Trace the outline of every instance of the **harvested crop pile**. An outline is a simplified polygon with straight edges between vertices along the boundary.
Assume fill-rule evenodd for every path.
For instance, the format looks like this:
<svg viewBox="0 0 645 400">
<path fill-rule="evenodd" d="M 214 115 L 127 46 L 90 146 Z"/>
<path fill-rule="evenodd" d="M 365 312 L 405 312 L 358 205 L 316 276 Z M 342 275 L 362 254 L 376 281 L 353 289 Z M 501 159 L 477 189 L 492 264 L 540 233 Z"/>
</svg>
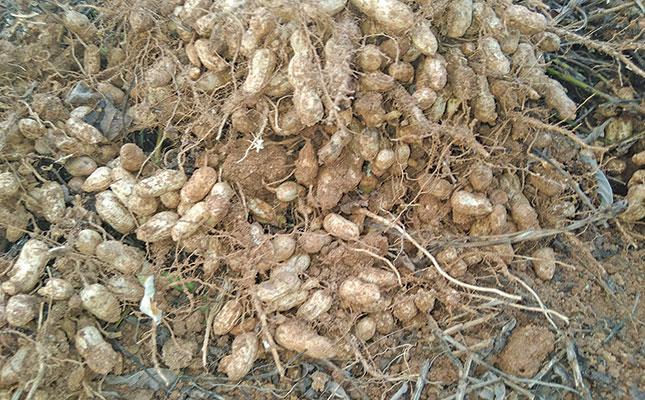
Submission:
<svg viewBox="0 0 645 400">
<path fill-rule="evenodd" d="M 0 296 L 1 339 L 0 398 L 122 397 L 227 398 L 485 398 L 591 396 L 592 392 L 619 398 L 643 385 L 637 372 L 602 369 L 576 350 L 576 334 L 586 331 L 588 311 L 568 303 L 566 294 L 590 276 L 598 293 L 616 300 L 622 321 L 609 340 L 630 320 L 637 337 L 639 280 L 629 281 L 621 292 L 614 274 L 576 233 L 587 232 L 598 246 L 613 243 L 601 233 L 609 227 L 635 248 L 644 237 L 645 191 L 642 86 L 642 38 L 633 33 L 643 29 L 643 16 L 620 31 L 626 47 L 580 36 L 562 24 L 574 15 L 567 7 L 530 1 L 274 0 L 215 1 L 207 0 L 125 2 L 108 0 L 91 4 L 12 2 L 3 18 L 0 45 L 0 226 L 4 256 Z M 583 45 L 617 60 L 615 76 L 592 86 L 567 73 L 561 54 L 579 55 Z M 603 13 L 639 13 L 635 1 Z M 625 362 L 633 366 L 645 362 L 642 351 Z"/>
</svg>

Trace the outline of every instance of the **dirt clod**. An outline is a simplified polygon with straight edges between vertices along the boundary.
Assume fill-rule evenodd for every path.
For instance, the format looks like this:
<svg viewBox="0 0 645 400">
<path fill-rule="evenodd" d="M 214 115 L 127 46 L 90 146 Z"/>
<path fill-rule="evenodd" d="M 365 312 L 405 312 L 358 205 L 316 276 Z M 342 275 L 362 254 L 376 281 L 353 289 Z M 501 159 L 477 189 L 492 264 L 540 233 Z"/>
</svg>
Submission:
<svg viewBox="0 0 645 400">
<path fill-rule="evenodd" d="M 510 336 L 507 344 L 499 356 L 499 366 L 504 372 L 525 378 L 533 377 L 537 373 L 546 357 L 554 348 L 555 336 L 545 327 L 541 327 L 533 325 L 528 325 L 516 329 Z"/>
</svg>

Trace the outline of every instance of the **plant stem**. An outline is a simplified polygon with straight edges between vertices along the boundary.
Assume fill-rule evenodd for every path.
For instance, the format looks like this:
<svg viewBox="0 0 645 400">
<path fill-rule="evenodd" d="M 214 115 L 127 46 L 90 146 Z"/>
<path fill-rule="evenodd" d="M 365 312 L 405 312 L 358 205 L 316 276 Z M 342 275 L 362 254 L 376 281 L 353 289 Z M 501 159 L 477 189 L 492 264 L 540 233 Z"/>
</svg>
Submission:
<svg viewBox="0 0 645 400">
<path fill-rule="evenodd" d="M 546 72 L 562 80 L 579 87 L 583 89 L 607 100 L 616 103 L 620 102 L 620 99 L 617 98 L 603 92 L 569 75 L 560 72 L 552 68 L 547 68 Z"/>
</svg>

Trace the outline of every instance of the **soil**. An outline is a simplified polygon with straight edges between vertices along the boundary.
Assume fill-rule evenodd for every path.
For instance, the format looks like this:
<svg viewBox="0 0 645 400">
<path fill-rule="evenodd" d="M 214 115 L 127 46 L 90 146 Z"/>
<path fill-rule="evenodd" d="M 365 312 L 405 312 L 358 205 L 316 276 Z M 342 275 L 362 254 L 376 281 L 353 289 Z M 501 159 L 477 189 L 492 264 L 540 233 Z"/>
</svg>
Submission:
<svg viewBox="0 0 645 400">
<path fill-rule="evenodd" d="M 645 26 L 641 2 L 580 4 L 586 26 L 576 29 L 578 18 L 566 2 L 524 2 L 564 27 L 522 35 L 520 42 L 536 53 L 549 78 L 562 84 L 579 117 L 571 122 L 558 118 L 571 103 L 554 105 L 531 87 L 534 72 L 515 68 L 509 76 L 488 75 L 473 46 L 486 33 L 483 28 L 448 38 L 451 13 L 464 2 L 403 1 L 417 19 L 428 18 L 441 45 L 435 65 L 449 66 L 433 107 L 422 109 L 412 93 L 425 79 L 406 33 L 367 33 L 389 25 L 350 1 L 342 17 L 331 17 L 307 1 L 290 17 L 292 5 L 250 1 L 248 7 L 226 15 L 208 41 L 217 59 L 207 68 L 195 49 L 210 0 L 143 2 L 104 1 L 89 4 L 12 1 L 0 6 L 0 325 L 0 399 L 427 399 L 645 399 L 645 249 L 645 193 L 645 168 L 642 32 Z M 163 170 L 180 170 L 189 178 L 197 168 L 209 166 L 230 189 L 231 197 L 211 192 L 191 204 L 179 202 L 180 185 L 150 199 L 138 196 L 137 184 Z M 180 240 L 146 241 L 126 224 L 119 230 L 96 205 L 96 192 L 112 191 L 126 214 L 138 227 L 162 210 L 192 232 Z M 278 54 L 270 93 L 253 96 L 240 89 L 254 60 L 241 43 L 251 47 L 255 28 L 262 31 L 262 45 Z M 82 190 L 87 174 L 74 174 L 68 160 L 83 156 L 87 165 L 111 168 L 108 185 L 95 192 Z M 99 241 L 118 240 L 130 251 L 104 258 L 80 249 L 80 231 L 93 230 Z M 32 286 L 15 265 L 30 263 L 22 250 L 30 240 L 41 240 L 49 250 Z M 367 44 L 398 63 L 372 71 L 359 71 L 349 58 Z M 112 297 L 91 307 L 79 292 L 93 284 L 103 284 Z M 310 124 L 297 115 L 318 97 L 327 113 Z M 471 105 L 491 100 L 496 106 L 485 123 L 471 116 Z M 133 256 L 136 273 L 119 271 L 115 259 Z M 315 51 L 302 50 L 302 66 L 288 64 L 305 38 Z M 547 32 L 563 41 L 553 51 L 539 48 Z M 297 193 L 282 202 L 276 194 L 285 182 Z M 123 144 L 136 145 L 137 159 L 127 165 Z M 493 13 L 510 6 L 502 1 L 484 1 Z M 142 294 L 147 276 L 154 276 L 154 295 Z M 494 93 L 473 94 L 487 78 Z M 300 23 L 302 38 L 290 31 L 289 17 Z M 151 213 L 133 211 L 136 205 L 158 204 Z M 341 228 L 328 227 L 326 217 L 334 213 Z M 392 67 L 400 66 L 405 79 L 393 80 Z M 94 309 L 107 304 L 120 305 L 106 314 Z M 294 70 L 307 78 L 305 84 L 293 78 Z M 68 286 L 53 290 L 54 277 Z M 84 350 L 93 335 L 101 340 Z M 76 135 L 68 122 L 84 128 Z M 591 136 L 603 125 L 603 138 Z M 226 326 L 213 333 L 213 321 Z M 313 95 L 297 105 L 308 89 Z"/>
</svg>

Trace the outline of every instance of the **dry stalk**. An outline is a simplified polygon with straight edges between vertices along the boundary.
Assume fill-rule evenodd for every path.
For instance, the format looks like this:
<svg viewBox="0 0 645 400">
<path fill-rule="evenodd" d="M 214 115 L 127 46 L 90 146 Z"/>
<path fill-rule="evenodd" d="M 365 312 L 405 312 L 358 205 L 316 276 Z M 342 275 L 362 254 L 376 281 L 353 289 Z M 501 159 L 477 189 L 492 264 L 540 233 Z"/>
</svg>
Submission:
<svg viewBox="0 0 645 400">
<path fill-rule="evenodd" d="M 630 245 L 633 249 L 638 250 L 639 246 L 632 236 L 634 236 L 639 239 L 641 240 L 645 240 L 645 236 L 638 234 L 634 233 L 636 232 L 627 231 L 619 221 L 615 221 L 616 225 L 616 226 L 626 240 L 629 244 L 627 247 L 628 250 Z"/>
<path fill-rule="evenodd" d="M 466 393 L 466 390 L 468 386 L 468 379 L 467 379 L 471 369 L 473 360 L 472 357 L 472 353 L 468 353 L 467 359 L 463 369 L 460 371 L 459 382 L 457 389 L 457 400 L 463 400 Z"/>
<path fill-rule="evenodd" d="M 507 271 L 506 270 L 507 276 L 518 282 L 535 298 L 538 303 L 540 307 L 544 312 L 543 313 L 555 330 L 558 330 L 558 328 L 554 321 L 551 319 L 550 314 L 552 313 L 560 318 L 567 324 L 569 324 L 569 319 L 565 316 L 552 310 L 547 309 L 547 308 L 537 294 L 531 287 L 518 277 L 514 275 Z"/>
<path fill-rule="evenodd" d="M 359 360 L 364 369 L 368 374 L 377 379 L 387 381 L 393 379 L 389 377 L 384 375 L 371 364 L 361 353 L 358 346 L 358 339 L 354 335 L 350 334 L 349 336 L 351 347 L 355 357 Z M 403 380 L 407 380 L 406 376 Z M 398 379 L 394 378 L 396 380 L 402 380 Z"/>
<path fill-rule="evenodd" d="M 585 384 L 582 375 L 579 362 L 578 361 L 575 349 L 575 344 L 571 338 L 567 338 L 566 343 L 566 350 L 567 358 L 574 373 L 574 378 L 576 385 L 578 389 L 585 393 L 587 399 L 592 400 L 592 398 L 589 390 Z"/>
<path fill-rule="evenodd" d="M 565 390 L 574 393 L 578 393 L 575 389 L 561 384 L 540 381 L 536 381 L 533 379 L 528 379 L 522 378 L 505 373 L 482 359 L 478 354 L 470 351 L 467 347 L 451 337 L 443 335 L 445 341 L 459 350 L 465 352 L 471 357 L 473 361 L 485 368 L 498 375 L 501 376 L 505 383 L 511 387 L 524 395 L 528 398 L 536 398 L 533 394 L 518 384 L 527 384 L 534 383 L 543 386 Z M 442 334 L 439 329 L 439 334 Z"/>
<path fill-rule="evenodd" d="M 285 378 L 285 371 L 280 361 L 280 359 L 276 349 L 277 347 L 275 342 L 269 331 L 267 320 L 267 316 L 263 309 L 257 296 L 255 293 L 251 293 L 252 302 L 253 306 L 262 326 L 262 332 L 265 341 L 264 345 L 265 349 L 268 347 L 271 353 L 275 363 L 278 371 L 281 378 Z"/>
<path fill-rule="evenodd" d="M 453 353 L 445 339 L 446 335 L 443 334 L 436 321 L 430 313 L 426 313 L 428 324 L 432 332 L 444 354 L 448 357 L 455 366 L 457 370 L 463 370 L 463 366 L 461 362 Z"/>
<path fill-rule="evenodd" d="M 530 117 L 518 112 L 509 112 L 509 117 L 515 120 L 524 122 L 529 125 L 541 130 L 552 131 L 566 136 L 577 144 L 582 148 L 601 153 L 602 154 L 610 149 L 603 147 L 592 146 L 584 142 L 584 140 L 579 137 L 573 132 L 567 129 L 550 124 L 545 123 L 537 119 Z"/>
<path fill-rule="evenodd" d="M 47 356 L 46 351 L 42 343 L 43 329 L 42 323 L 43 319 L 43 313 L 44 303 L 41 303 L 39 312 L 38 327 L 37 331 L 38 333 L 38 339 L 36 343 L 36 347 L 38 355 L 38 362 L 39 366 L 37 375 L 35 379 L 33 379 L 31 387 L 27 395 L 26 400 L 30 400 L 32 399 L 45 376 L 46 368 L 46 364 L 45 364 Z"/>
<path fill-rule="evenodd" d="M 216 312 L 216 304 L 213 304 L 208 314 L 205 332 L 202 348 L 202 366 L 207 370 L 207 363 L 208 345 L 210 337 L 210 332 L 211 328 Z"/>
<path fill-rule="evenodd" d="M 453 352 L 454 355 L 458 357 L 468 353 L 473 352 L 479 351 L 485 349 L 491 348 L 491 346 L 493 346 L 495 342 L 493 338 L 489 338 L 489 339 L 484 340 L 469 346 L 466 350 L 458 350 Z"/>
<path fill-rule="evenodd" d="M 404 238 L 408 240 L 431 261 L 434 267 L 445 279 L 458 286 L 475 291 L 490 293 L 515 301 L 521 300 L 520 296 L 510 294 L 500 290 L 492 288 L 487 288 L 468 284 L 458 280 L 449 275 L 438 263 L 436 259 L 426 248 L 422 246 L 413 238 L 407 233 L 405 229 L 401 227 L 397 224 L 375 214 L 365 209 L 361 209 L 357 212 L 375 220 L 386 227 L 386 228 L 391 227 L 401 234 Z"/>
<path fill-rule="evenodd" d="M 571 41 L 574 41 L 583 45 L 590 49 L 596 50 L 606 54 L 623 62 L 628 69 L 639 75 L 643 78 L 645 78 L 645 71 L 632 62 L 629 58 L 620 51 L 614 48 L 606 43 L 583 37 L 565 29 L 554 26 L 550 26 L 548 29 L 559 36 Z"/>
<path fill-rule="evenodd" d="M 600 210 L 586 218 L 570 224 L 562 228 L 540 229 L 530 229 L 507 234 L 495 235 L 464 237 L 446 241 L 434 241 L 430 243 L 429 248 L 434 249 L 448 247 L 466 248 L 477 247 L 483 247 L 504 244 L 512 244 L 521 242 L 538 240 L 547 237 L 569 232 L 583 227 L 589 224 L 615 217 L 626 209 L 627 204 L 623 201 L 618 201 L 606 208 Z"/>
<path fill-rule="evenodd" d="M 568 324 L 570 320 L 566 316 L 556 311 L 545 308 L 540 307 L 536 307 L 526 306 L 521 304 L 505 302 L 495 298 L 488 296 L 472 293 L 467 296 L 492 301 L 492 303 L 487 306 L 493 306 L 498 302 L 497 304 L 502 304 L 506 306 L 526 311 L 537 312 L 544 314 L 546 316 L 550 314 L 554 315 L 566 322 Z"/>
<path fill-rule="evenodd" d="M 548 363 L 536 374 L 534 378 L 535 382 L 528 385 L 529 390 L 545 375 L 550 371 L 553 366 L 561 360 L 565 353 L 565 350 L 561 350 L 560 352 L 550 359 Z"/>
<path fill-rule="evenodd" d="M 158 358 L 157 349 L 157 325 L 153 323 L 152 332 L 151 349 L 152 353 L 153 365 L 157 374 L 161 377 L 167 387 L 169 387 L 170 383 L 167 377 L 162 373 Z"/>
<path fill-rule="evenodd" d="M 594 276 L 600 285 L 602 286 L 606 293 L 610 295 L 628 316 L 635 328 L 636 325 L 633 318 L 628 308 L 624 304 L 608 286 L 605 280 L 602 278 L 608 274 L 606 270 L 600 262 L 598 262 L 592 254 L 577 237 L 568 231 L 565 235 L 570 244 L 579 250 L 579 254 L 585 259 L 587 263 L 592 264 L 598 272 L 594 273 L 590 271 Z"/>
<path fill-rule="evenodd" d="M 467 394 L 479 389 L 482 389 L 486 387 L 497 383 L 501 381 L 502 379 L 503 378 L 496 377 L 483 382 L 482 382 L 472 385 L 465 389 L 465 394 Z M 450 396 L 443 399 L 444 400 L 451 400 L 456 399 L 457 394 Z"/>
<path fill-rule="evenodd" d="M 568 172 L 561 167 L 554 161 L 550 158 L 544 154 L 535 150 L 530 153 L 545 161 L 558 171 L 565 179 L 567 183 L 571 186 L 578 195 L 585 205 L 591 210 L 595 212 L 597 210 L 593 205 L 589 199 L 581 189 L 579 185 L 571 176 Z"/>
<path fill-rule="evenodd" d="M 432 363 L 430 360 L 426 360 L 422 365 L 416 385 L 411 400 L 419 400 L 427 380 L 427 376 Z"/>
<path fill-rule="evenodd" d="M 340 375 L 346 378 L 350 381 L 354 387 L 359 393 L 361 397 L 361 399 L 365 400 L 369 399 L 369 398 L 362 388 L 359 385 L 354 377 L 350 373 L 345 370 L 340 368 L 328 359 L 322 359 L 320 362 L 328 368 L 333 370 Z"/>
<path fill-rule="evenodd" d="M 492 319 L 498 315 L 495 313 L 491 313 L 478 318 L 467 322 L 461 323 L 454 325 L 449 328 L 445 329 L 443 332 L 444 335 L 451 335 L 457 332 L 468 329 L 477 325 L 485 323 Z"/>
<path fill-rule="evenodd" d="M 397 277 L 397 280 L 400 287 L 403 287 L 401 276 L 398 270 L 390 260 L 384 257 L 378 255 L 369 250 L 365 249 L 356 248 L 352 248 L 352 251 L 354 251 L 366 253 L 375 258 L 382 261 L 387 264 L 389 268 L 393 271 Z"/>
</svg>

